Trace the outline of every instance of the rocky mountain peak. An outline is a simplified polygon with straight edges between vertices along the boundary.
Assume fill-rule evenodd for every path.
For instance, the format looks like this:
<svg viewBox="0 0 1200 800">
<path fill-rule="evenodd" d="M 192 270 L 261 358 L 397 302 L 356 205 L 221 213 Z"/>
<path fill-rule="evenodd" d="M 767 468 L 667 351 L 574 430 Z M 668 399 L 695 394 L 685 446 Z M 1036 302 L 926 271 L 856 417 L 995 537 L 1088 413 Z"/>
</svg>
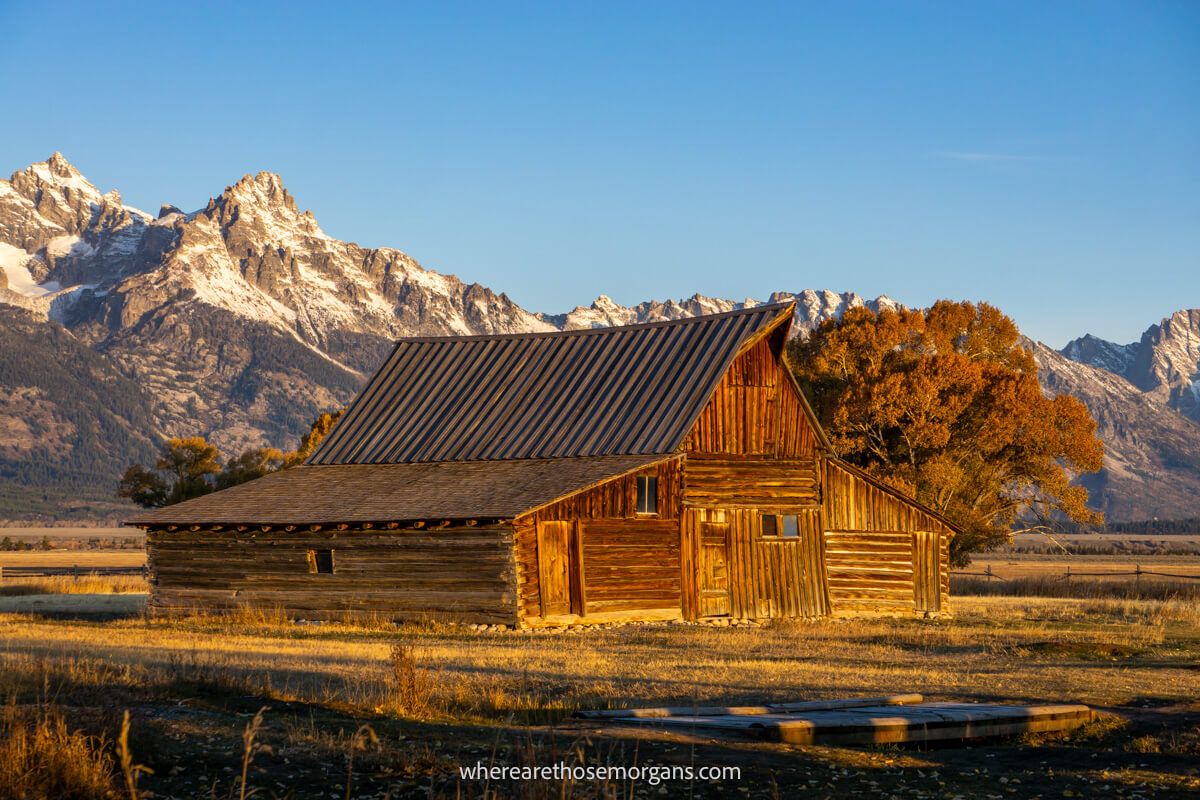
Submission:
<svg viewBox="0 0 1200 800">
<path fill-rule="evenodd" d="M 1122 376 L 1126 374 L 1136 356 L 1136 344 L 1120 345 L 1095 336 L 1089 333 L 1070 342 L 1058 352 L 1076 362 L 1101 368 Z"/>
<path fill-rule="evenodd" d="M 102 203 L 102 195 L 61 153 L 55 152 L 47 161 L 34 163 L 22 170 L 12 174 L 9 183 L 15 191 L 29 202 L 44 221 L 60 227 L 69 234 L 77 233 L 91 223 L 94 208 Z"/>
<path fill-rule="evenodd" d="M 262 171 L 253 176 L 246 175 L 236 183 L 225 190 L 222 196 L 240 204 L 247 204 L 264 207 L 281 207 L 298 214 L 294 198 L 286 188 L 281 177 L 274 173 Z"/>
<path fill-rule="evenodd" d="M 45 163 L 54 174 L 64 178 L 80 177 L 81 173 L 70 163 L 60 151 L 55 151 Z"/>
<path fill-rule="evenodd" d="M 1106 370 L 1127 380 L 1143 392 L 1156 397 L 1195 421 L 1200 421 L 1200 309 L 1184 309 L 1175 312 L 1146 330 L 1139 341 L 1125 345 L 1118 345 L 1088 334 L 1071 342 L 1059 352 L 1071 360 Z"/>
</svg>

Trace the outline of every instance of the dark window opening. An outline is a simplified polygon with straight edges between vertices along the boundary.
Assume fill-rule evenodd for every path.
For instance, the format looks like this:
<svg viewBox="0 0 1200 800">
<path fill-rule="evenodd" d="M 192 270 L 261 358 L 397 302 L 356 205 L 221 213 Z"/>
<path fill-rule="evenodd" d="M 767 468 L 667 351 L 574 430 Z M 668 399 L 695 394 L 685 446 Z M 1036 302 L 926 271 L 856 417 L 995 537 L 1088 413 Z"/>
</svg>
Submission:
<svg viewBox="0 0 1200 800">
<path fill-rule="evenodd" d="M 777 517 L 773 515 L 763 515 L 761 518 L 761 532 L 763 537 L 776 537 L 778 534 Z"/>
<path fill-rule="evenodd" d="M 638 514 L 657 514 L 657 477 L 649 476 L 637 476 L 636 481 L 637 490 L 636 509 Z"/>
<path fill-rule="evenodd" d="M 309 549 L 307 552 L 307 557 L 309 572 L 313 574 L 330 574 L 334 573 L 333 549 Z"/>
</svg>

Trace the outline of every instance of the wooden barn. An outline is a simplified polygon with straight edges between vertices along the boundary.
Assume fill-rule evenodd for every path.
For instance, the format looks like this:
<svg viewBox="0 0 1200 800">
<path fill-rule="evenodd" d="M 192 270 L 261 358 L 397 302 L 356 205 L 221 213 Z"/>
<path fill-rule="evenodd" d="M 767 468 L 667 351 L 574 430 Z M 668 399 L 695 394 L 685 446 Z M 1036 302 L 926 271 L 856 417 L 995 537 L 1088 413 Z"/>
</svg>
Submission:
<svg viewBox="0 0 1200 800">
<path fill-rule="evenodd" d="M 526 626 L 623 619 L 808 617 L 851 614 L 931 615 L 948 613 L 948 545 L 955 528 L 939 515 L 838 459 L 781 358 L 794 310 L 790 303 L 662 323 L 567 332 L 403 339 L 307 464 L 190 501 L 146 513 L 131 522 L 146 529 L 152 610 L 159 613 L 256 605 L 281 607 L 297 618 L 332 618 L 356 614 Z"/>
</svg>

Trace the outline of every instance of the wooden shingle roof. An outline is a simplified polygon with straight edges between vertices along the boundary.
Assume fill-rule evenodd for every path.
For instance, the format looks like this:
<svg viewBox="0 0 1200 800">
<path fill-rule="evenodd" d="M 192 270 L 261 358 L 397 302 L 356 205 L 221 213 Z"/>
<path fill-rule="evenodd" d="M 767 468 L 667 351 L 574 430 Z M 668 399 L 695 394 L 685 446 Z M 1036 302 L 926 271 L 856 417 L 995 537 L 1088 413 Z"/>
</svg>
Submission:
<svg viewBox="0 0 1200 800">
<path fill-rule="evenodd" d="M 663 456 L 644 456 L 369 465 L 300 466 L 191 500 L 140 514 L 128 521 L 135 525 L 248 524 L 295 525 L 441 519 L 508 519 L 605 480 L 663 460 Z"/>
<path fill-rule="evenodd" d="M 343 419 L 307 462 L 312 465 L 377 464 L 667 454 L 679 446 L 741 347 L 762 332 L 790 322 L 793 304 L 775 304 L 715 315 L 633 326 L 532 334 L 401 339 L 389 358 L 352 404 Z"/>
</svg>

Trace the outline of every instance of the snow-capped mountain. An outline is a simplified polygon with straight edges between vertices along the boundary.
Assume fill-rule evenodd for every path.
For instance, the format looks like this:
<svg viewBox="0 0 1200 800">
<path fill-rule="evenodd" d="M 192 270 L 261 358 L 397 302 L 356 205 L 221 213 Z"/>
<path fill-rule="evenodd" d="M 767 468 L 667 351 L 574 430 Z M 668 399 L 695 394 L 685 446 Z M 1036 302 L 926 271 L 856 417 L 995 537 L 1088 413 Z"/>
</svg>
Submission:
<svg viewBox="0 0 1200 800">
<path fill-rule="evenodd" d="M 75 511 L 94 514 L 111 495 L 114 478 L 131 461 L 148 458 L 155 441 L 164 436 L 202 433 L 229 455 L 249 446 L 290 444 L 318 412 L 346 403 L 400 336 L 538 331 L 647 322 L 730 310 L 760 303 L 702 297 L 623 306 L 606 297 L 559 315 L 527 312 L 501 293 L 423 267 L 398 249 L 366 249 L 324 233 L 310 212 L 300 210 L 278 175 L 246 176 L 191 213 L 165 203 L 156 217 L 126 205 L 115 190 L 102 193 L 59 153 L 0 181 L 0 517 L 61 512 L 66 495 L 85 503 Z M 1195 366 L 1197 311 L 1163 326 L 1150 351 L 1086 337 L 1069 345 L 1065 356 L 1038 345 L 1036 351 L 1047 390 L 1077 393 L 1100 415 L 1111 462 L 1099 502 L 1124 516 L 1175 515 L 1184 498 L 1153 504 L 1153 493 L 1135 489 L 1155 464 L 1192 459 L 1183 470 L 1200 477 L 1196 438 L 1167 403 L 1184 408 L 1181 363 Z M 853 293 L 808 290 L 776 293 L 760 302 L 797 300 L 795 331 L 804 332 L 852 307 L 897 307 L 888 297 L 866 300 Z M 1168 429 L 1178 444 L 1169 459 L 1156 443 Z M 1142 499 L 1124 505 L 1110 498 L 1121 494 Z"/>
<path fill-rule="evenodd" d="M 1040 343 L 1028 342 L 1039 367 L 1039 377 L 1043 390 L 1051 394 L 1066 393 L 1081 398 L 1098 424 L 1098 434 L 1105 444 L 1104 468 L 1100 473 L 1082 478 L 1088 488 L 1094 505 L 1115 520 L 1194 517 L 1197 513 L 1196 497 L 1200 497 L 1200 425 L 1173 408 L 1162 393 L 1143 390 L 1116 371 L 1072 359 L 1080 350 L 1077 340 L 1060 352 Z"/>
<path fill-rule="evenodd" d="M 1060 352 L 1072 360 L 1098 367 L 1125 378 L 1143 392 L 1161 400 L 1195 421 L 1200 422 L 1200 308 L 1177 311 L 1146 330 L 1138 342 L 1119 345 L 1088 335 L 1071 342 Z"/>
</svg>

